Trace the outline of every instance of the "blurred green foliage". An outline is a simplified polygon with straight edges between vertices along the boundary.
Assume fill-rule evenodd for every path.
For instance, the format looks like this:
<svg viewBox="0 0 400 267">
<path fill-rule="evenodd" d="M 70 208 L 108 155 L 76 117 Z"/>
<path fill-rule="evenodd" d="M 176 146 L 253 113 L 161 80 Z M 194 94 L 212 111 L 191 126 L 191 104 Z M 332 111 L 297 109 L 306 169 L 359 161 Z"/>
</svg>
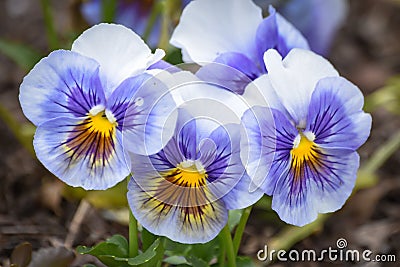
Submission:
<svg viewBox="0 0 400 267">
<path fill-rule="evenodd" d="M 368 112 L 372 112 L 379 108 L 383 108 L 392 113 L 400 116 L 400 75 L 396 75 L 389 79 L 384 87 L 378 90 L 366 97 L 365 102 L 365 110 Z"/>
<path fill-rule="evenodd" d="M 26 71 L 31 70 L 36 63 L 42 58 L 42 54 L 36 51 L 32 48 L 25 44 L 18 43 L 4 39 L 0 39 L 0 52 L 9 58 L 13 61 L 22 69 Z"/>
</svg>

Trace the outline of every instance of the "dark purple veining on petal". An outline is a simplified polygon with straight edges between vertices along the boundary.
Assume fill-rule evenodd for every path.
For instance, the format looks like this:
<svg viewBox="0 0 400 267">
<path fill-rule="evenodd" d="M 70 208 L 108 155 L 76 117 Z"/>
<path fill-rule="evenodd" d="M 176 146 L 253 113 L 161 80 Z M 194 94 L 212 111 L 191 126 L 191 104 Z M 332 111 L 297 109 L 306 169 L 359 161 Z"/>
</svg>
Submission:
<svg viewBox="0 0 400 267">
<path fill-rule="evenodd" d="M 115 153 L 115 147 L 116 135 L 115 128 L 111 123 L 107 129 L 99 127 L 98 120 L 107 120 L 104 112 L 92 117 L 88 117 L 74 127 L 73 130 L 69 131 L 68 138 L 58 146 L 63 146 L 70 164 L 75 164 L 78 162 L 87 160 L 93 170 L 107 166 L 111 158 Z"/>
<path fill-rule="evenodd" d="M 99 104 L 103 104 L 97 94 L 95 90 L 89 90 L 85 93 L 82 88 L 76 83 L 74 87 L 70 87 L 68 92 L 63 92 L 67 97 L 67 104 L 66 108 L 68 108 L 75 116 L 79 117 L 86 116 L 90 110 L 90 109 Z"/>
<path fill-rule="evenodd" d="M 333 146 L 335 142 L 340 141 L 340 146 L 344 146 L 342 145 L 348 141 L 348 145 L 347 149 L 351 150 L 355 150 L 354 144 L 351 144 L 351 141 L 356 139 L 358 134 L 355 130 L 356 129 L 354 120 L 347 114 L 342 101 L 339 97 L 331 92 L 327 90 L 323 92 L 315 91 L 310 102 L 309 112 L 307 120 L 307 131 L 311 131 L 315 136 L 315 143 L 322 145 L 328 145 Z M 346 147 L 342 147 L 340 148 L 346 149 Z"/>
</svg>

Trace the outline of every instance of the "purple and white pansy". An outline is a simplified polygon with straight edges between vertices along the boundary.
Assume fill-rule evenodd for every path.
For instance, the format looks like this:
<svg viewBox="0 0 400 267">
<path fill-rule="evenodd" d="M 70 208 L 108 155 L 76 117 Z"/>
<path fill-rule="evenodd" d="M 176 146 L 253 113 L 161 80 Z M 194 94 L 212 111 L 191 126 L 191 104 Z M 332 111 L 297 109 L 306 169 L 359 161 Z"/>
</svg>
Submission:
<svg viewBox="0 0 400 267">
<path fill-rule="evenodd" d="M 34 139 L 34 147 L 38 158 L 46 168 L 70 186 L 80 186 L 86 189 L 106 189 L 113 186 L 129 175 L 130 170 L 122 144 L 122 134 L 132 139 L 130 149 L 140 153 L 154 153 L 163 148 L 159 133 L 169 130 L 160 126 L 159 122 L 167 117 L 175 106 L 174 100 L 166 95 L 167 87 L 158 81 L 147 82 L 152 76 L 144 72 L 152 65 L 161 60 L 165 52 L 159 49 L 153 54 L 140 37 L 130 30 L 120 25 L 110 24 L 99 24 L 85 31 L 72 45 L 72 50 L 58 50 L 51 53 L 37 64 L 24 79 L 20 87 L 20 102 L 24 113 L 37 127 Z M 161 107 L 154 104 L 156 100 L 162 103 Z M 148 130 L 152 125 L 152 131 L 144 131 L 145 124 Z"/>
</svg>

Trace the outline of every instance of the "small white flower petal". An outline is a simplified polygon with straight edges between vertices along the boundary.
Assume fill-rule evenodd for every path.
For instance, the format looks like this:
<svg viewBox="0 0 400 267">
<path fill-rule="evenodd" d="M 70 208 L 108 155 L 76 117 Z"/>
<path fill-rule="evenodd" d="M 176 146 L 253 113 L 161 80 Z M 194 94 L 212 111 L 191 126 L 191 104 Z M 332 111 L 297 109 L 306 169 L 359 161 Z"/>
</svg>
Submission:
<svg viewBox="0 0 400 267">
<path fill-rule="evenodd" d="M 250 58 L 255 59 L 256 55 L 255 39 L 257 27 L 261 23 L 262 19 L 261 9 L 250 0 L 237 1 L 225 0 L 203 0 L 201 1 L 192 1 L 184 10 L 181 17 L 180 22 L 176 28 L 170 40 L 171 44 L 182 49 L 183 58 L 185 62 L 193 62 L 204 63 L 211 62 L 220 54 L 226 52 L 237 52 L 245 54 Z"/>
<path fill-rule="evenodd" d="M 323 78 L 328 77 L 339 77 L 338 73 L 329 61 L 309 50 L 299 49 L 296 48 L 291 50 L 287 56 L 283 60 L 280 54 L 275 49 L 270 49 L 264 53 L 264 60 L 271 83 L 282 103 L 298 126 L 302 126 L 307 116 L 308 106 L 313 92 L 318 81 Z"/>
<path fill-rule="evenodd" d="M 121 25 L 103 23 L 94 26 L 82 33 L 74 42 L 72 46 L 72 50 L 88 57 L 95 59 L 100 65 L 100 72 L 106 95 L 110 95 L 115 88 L 126 78 L 142 73 L 151 65 L 160 60 L 166 54 L 162 49 L 157 49 L 153 55 L 150 49 L 138 35 L 131 30 Z"/>
</svg>

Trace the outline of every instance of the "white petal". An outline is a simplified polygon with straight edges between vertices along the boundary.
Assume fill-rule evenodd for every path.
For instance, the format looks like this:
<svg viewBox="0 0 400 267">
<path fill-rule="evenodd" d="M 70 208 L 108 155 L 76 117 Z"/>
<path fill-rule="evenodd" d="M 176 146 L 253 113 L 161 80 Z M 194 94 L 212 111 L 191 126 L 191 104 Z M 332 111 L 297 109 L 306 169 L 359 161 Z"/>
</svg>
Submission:
<svg viewBox="0 0 400 267">
<path fill-rule="evenodd" d="M 154 70 L 149 70 L 145 72 L 149 73 L 159 80 L 168 87 L 168 89 L 173 97 L 177 105 L 178 106 L 182 105 L 185 101 L 182 97 L 181 91 L 176 89 L 189 83 L 196 83 L 200 82 L 197 76 L 189 71 L 180 71 L 172 73 L 167 70 L 161 70 L 158 69 Z M 182 64 L 183 66 L 187 64 Z"/>
<path fill-rule="evenodd" d="M 165 54 L 164 50 L 158 49 L 153 55 L 150 49 L 138 35 L 131 30 L 121 25 L 113 24 L 107 24 L 103 23 L 94 26 L 82 33 L 74 42 L 72 46 L 72 50 L 88 57 L 95 59 L 100 65 L 100 73 L 102 77 L 102 83 L 108 96 L 124 79 L 141 73 L 154 63 L 161 59 Z"/>
<path fill-rule="evenodd" d="M 147 66 L 146 68 L 152 65 L 162 59 L 165 55 L 166 54 L 164 50 L 159 48 L 157 48 L 154 53 L 154 54 L 151 55 L 151 57 L 149 57 L 149 59 L 146 64 Z"/>
<path fill-rule="evenodd" d="M 271 84 L 270 77 L 267 75 L 263 75 L 258 78 L 253 81 L 254 82 L 249 83 L 244 92 L 243 97 L 247 103 L 250 107 L 259 106 L 267 107 L 279 110 L 280 111 L 285 114 L 288 114 L 277 94 Z"/>
<path fill-rule="evenodd" d="M 177 101 L 177 105 L 187 111 L 194 117 L 199 117 L 208 118 L 220 125 L 224 125 L 230 123 L 240 123 L 240 119 L 244 111 L 248 109 L 248 106 L 241 96 L 215 85 L 201 81 L 194 81 L 192 82 L 183 84 L 173 88 L 172 94 Z"/>
<path fill-rule="evenodd" d="M 273 49 L 266 51 L 264 55 L 264 60 L 271 83 L 282 103 L 298 126 L 302 127 L 307 116 L 308 106 L 313 92 L 318 81 L 325 77 L 335 77 L 340 76 L 335 69 L 327 60 L 311 51 L 296 48 L 291 50 L 283 60 L 277 51 Z"/>
<path fill-rule="evenodd" d="M 184 10 L 181 17 L 180 22 L 176 28 L 170 40 L 171 44 L 182 49 L 183 59 L 187 62 L 193 62 L 204 63 L 211 62 L 220 54 L 226 52 L 240 52 L 254 60 L 256 56 L 255 38 L 257 28 L 262 19 L 261 9 L 250 0 L 237 1 L 225 0 L 204 0 L 200 1 L 192 1 Z"/>
</svg>

